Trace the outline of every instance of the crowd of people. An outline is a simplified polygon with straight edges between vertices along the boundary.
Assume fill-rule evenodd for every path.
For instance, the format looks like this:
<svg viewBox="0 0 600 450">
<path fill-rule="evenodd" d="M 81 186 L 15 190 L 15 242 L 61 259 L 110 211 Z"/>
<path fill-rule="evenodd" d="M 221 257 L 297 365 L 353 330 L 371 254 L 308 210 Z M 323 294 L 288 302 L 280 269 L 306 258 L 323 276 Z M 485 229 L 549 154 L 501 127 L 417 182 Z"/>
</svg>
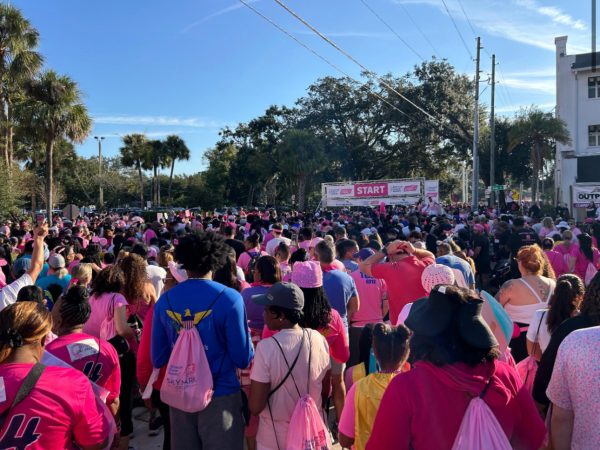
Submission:
<svg viewBox="0 0 600 450">
<path fill-rule="evenodd" d="M 600 223 L 591 217 L 581 224 L 565 216 L 547 217 L 474 211 L 463 205 L 429 205 L 319 212 L 314 214 L 257 209 L 200 214 L 162 214 L 153 222 L 131 214 L 91 214 L 72 220 L 55 217 L 53 223 L 8 222 L 0 228 L 0 414 L 3 420 L 0 448 L 29 450 L 133 448 L 133 407 L 146 407 L 150 414 L 148 433 L 156 436 L 163 427 L 163 449 L 253 449 L 329 448 L 332 442 L 357 450 L 482 448 L 553 449 L 595 449 L 600 447 L 600 302 Z M 474 426 L 495 439 L 472 443 Z M 315 412 L 305 428 L 297 415 L 298 409 Z M 469 411 L 483 405 L 489 414 L 474 416 Z M 501 277 L 497 268 L 508 268 Z"/>
</svg>

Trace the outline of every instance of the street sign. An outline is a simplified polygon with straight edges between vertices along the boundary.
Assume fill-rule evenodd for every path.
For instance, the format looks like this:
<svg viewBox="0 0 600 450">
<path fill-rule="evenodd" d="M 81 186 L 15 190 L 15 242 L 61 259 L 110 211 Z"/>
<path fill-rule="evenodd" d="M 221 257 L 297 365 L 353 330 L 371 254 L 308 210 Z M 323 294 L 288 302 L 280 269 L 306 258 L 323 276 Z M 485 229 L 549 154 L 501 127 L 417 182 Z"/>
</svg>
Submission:
<svg viewBox="0 0 600 450">
<path fill-rule="evenodd" d="M 508 189 L 506 185 L 494 185 L 493 187 L 492 185 L 492 190 L 495 191 L 500 191 Z"/>
</svg>

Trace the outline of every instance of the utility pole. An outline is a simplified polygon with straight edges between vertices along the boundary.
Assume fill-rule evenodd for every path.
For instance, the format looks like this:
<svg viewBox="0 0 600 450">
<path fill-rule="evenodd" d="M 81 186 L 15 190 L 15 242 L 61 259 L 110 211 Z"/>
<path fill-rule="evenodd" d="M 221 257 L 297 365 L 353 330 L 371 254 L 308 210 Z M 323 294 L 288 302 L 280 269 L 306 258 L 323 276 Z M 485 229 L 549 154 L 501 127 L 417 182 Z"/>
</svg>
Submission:
<svg viewBox="0 0 600 450">
<path fill-rule="evenodd" d="M 99 160 L 98 175 L 99 193 L 98 210 L 102 210 L 104 201 L 103 198 L 102 175 L 102 141 L 106 138 L 102 136 L 93 136 L 98 142 L 98 150 Z"/>
<path fill-rule="evenodd" d="M 490 189 L 491 187 L 490 199 L 491 207 L 494 208 L 495 204 L 495 192 L 493 189 L 495 182 L 495 67 L 496 63 L 495 61 L 496 57 L 493 53 L 492 58 L 491 92 L 491 102 L 490 125 Z"/>
<path fill-rule="evenodd" d="M 472 187 L 472 207 L 473 211 L 478 210 L 479 198 L 478 186 L 479 178 L 479 161 L 478 148 L 479 126 L 479 112 L 478 108 L 479 104 L 479 93 L 480 71 L 480 52 L 481 48 L 480 43 L 480 37 L 477 37 L 476 67 L 475 82 L 474 122 L 473 145 L 473 158 L 472 162 L 473 166 Z"/>
</svg>

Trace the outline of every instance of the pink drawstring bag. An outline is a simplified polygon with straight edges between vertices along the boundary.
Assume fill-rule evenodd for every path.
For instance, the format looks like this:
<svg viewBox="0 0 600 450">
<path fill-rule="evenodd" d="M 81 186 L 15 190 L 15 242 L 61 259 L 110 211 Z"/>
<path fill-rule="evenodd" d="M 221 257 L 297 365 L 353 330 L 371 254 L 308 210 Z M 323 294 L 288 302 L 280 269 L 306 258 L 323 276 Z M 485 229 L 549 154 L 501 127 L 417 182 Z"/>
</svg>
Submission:
<svg viewBox="0 0 600 450">
<path fill-rule="evenodd" d="M 472 399 L 469 404 L 459 430 L 451 450 L 511 450 L 512 447 L 504 431 L 500 425 L 494 414 L 482 398 L 487 390 L 488 384 L 481 395 Z"/>
<path fill-rule="evenodd" d="M 324 450 L 332 448 L 332 443 L 330 435 L 314 401 L 310 395 L 305 394 L 297 402 L 290 420 L 286 443 L 286 450 L 298 450 L 313 449 Z"/>
<path fill-rule="evenodd" d="M 174 408 L 190 413 L 200 412 L 206 408 L 212 399 L 213 393 L 213 378 L 210 366 L 206 357 L 205 348 L 198 330 L 197 325 L 209 315 L 214 316 L 211 309 L 226 289 L 223 289 L 199 318 L 197 319 L 187 312 L 188 316 L 178 318 L 170 303 L 168 293 L 166 299 L 171 313 L 180 326 L 179 333 L 167 364 L 164 380 L 160 390 L 161 401 Z"/>
<path fill-rule="evenodd" d="M 213 393 L 213 382 L 212 375 L 201 338 L 192 320 L 184 320 L 178 337 L 169 359 L 166 370 L 165 377 L 160 392 L 161 400 L 165 403 L 174 408 L 190 413 L 198 412 L 204 410 L 211 401 Z"/>
<path fill-rule="evenodd" d="M 529 392 L 533 391 L 534 382 L 538 367 L 538 362 L 534 357 L 530 356 L 521 361 L 516 365 L 516 369 L 522 381 L 524 386 Z"/>
</svg>

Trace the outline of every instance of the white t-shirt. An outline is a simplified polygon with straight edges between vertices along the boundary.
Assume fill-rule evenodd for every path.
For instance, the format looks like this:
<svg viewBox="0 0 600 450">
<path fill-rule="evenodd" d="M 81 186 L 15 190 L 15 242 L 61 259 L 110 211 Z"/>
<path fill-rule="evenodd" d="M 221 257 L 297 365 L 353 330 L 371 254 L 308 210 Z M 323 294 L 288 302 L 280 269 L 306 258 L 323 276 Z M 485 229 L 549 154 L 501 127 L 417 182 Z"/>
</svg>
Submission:
<svg viewBox="0 0 600 450">
<path fill-rule="evenodd" d="M 147 273 L 147 277 L 154 287 L 157 298 L 161 295 L 164 286 L 164 282 L 167 274 L 166 270 L 158 266 L 148 264 L 146 268 Z"/>
<path fill-rule="evenodd" d="M 279 238 L 274 238 L 269 241 L 266 245 L 265 251 L 271 256 L 274 256 L 275 251 L 278 245 L 282 242 L 284 242 L 289 246 L 291 245 L 291 241 L 289 238 L 281 237 L 277 237 Z"/>
<path fill-rule="evenodd" d="M 34 284 L 31 277 L 27 272 L 19 278 L 11 283 L 0 290 L 0 311 L 12 304 L 16 302 L 19 291 L 24 287 Z"/>
<path fill-rule="evenodd" d="M 307 385 L 309 385 L 309 393 L 320 411 L 321 403 L 322 380 L 330 366 L 330 360 L 328 344 L 323 336 L 315 330 L 304 329 L 305 335 L 302 351 L 299 346 L 303 336 L 303 328 L 282 330 L 274 336 L 261 341 L 257 344 L 251 376 L 251 380 L 263 383 L 270 383 L 272 389 L 278 385 L 288 372 L 288 363 L 291 367 L 300 350 L 300 355 L 292 373 L 281 387 L 270 397 L 269 402 L 277 433 L 277 440 L 275 439 L 274 430 L 268 405 L 259 415 L 259 427 L 257 437 L 257 450 L 277 450 L 285 447 L 289 422 L 299 397 L 294 380 L 301 395 L 307 394 Z M 309 336 L 312 349 L 310 368 L 310 384 L 308 380 Z M 287 365 L 282 352 L 274 340 L 278 341 L 282 348 L 287 360 Z"/>
<path fill-rule="evenodd" d="M 551 334 L 549 333 L 547 325 L 548 309 L 540 309 L 535 312 L 530 324 L 526 335 L 527 339 L 533 343 L 537 342 L 536 341 L 536 333 L 538 334 L 537 341 L 539 344 L 541 351 L 544 352 L 550 342 Z M 539 328 L 539 334 L 538 331 L 538 326 Z M 542 321 L 541 326 L 540 321 Z"/>
</svg>

